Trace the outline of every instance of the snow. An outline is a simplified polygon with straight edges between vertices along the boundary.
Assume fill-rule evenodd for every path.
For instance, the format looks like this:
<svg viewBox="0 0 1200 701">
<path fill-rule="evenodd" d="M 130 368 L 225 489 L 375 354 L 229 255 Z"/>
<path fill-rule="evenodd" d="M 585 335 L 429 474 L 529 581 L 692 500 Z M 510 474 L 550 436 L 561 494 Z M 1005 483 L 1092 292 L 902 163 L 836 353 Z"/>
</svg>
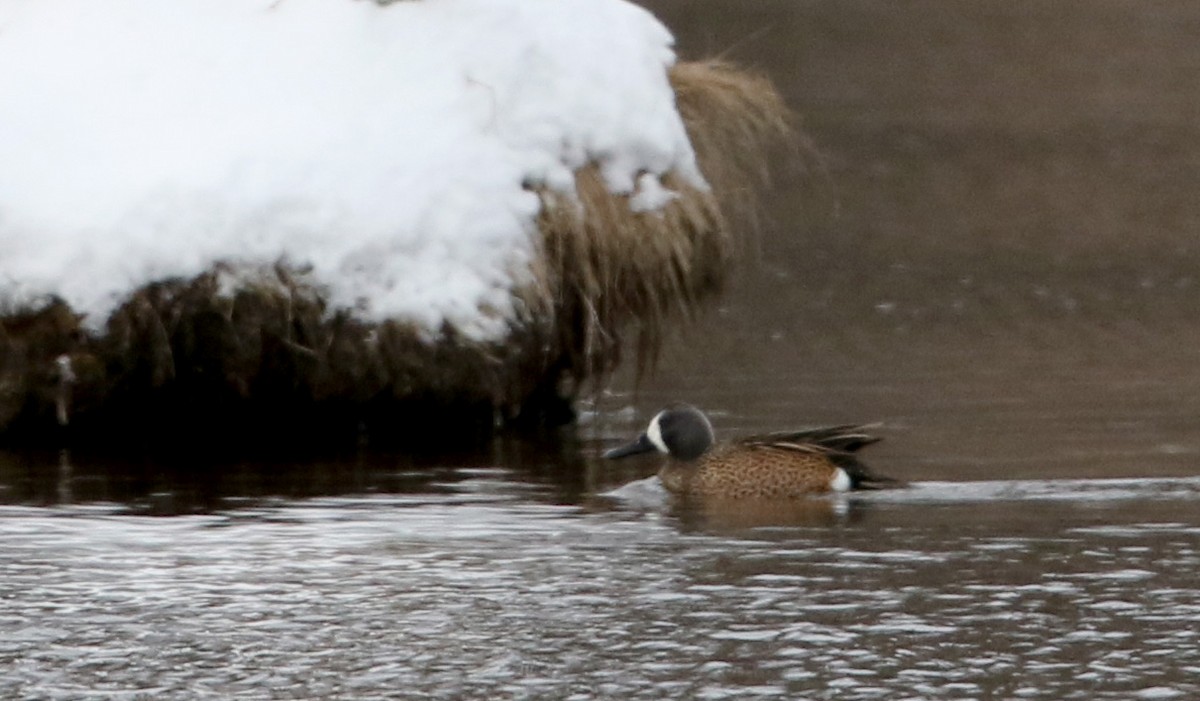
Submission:
<svg viewBox="0 0 1200 701">
<path fill-rule="evenodd" d="M 219 262 L 256 271 L 277 261 L 307 269 L 335 308 L 349 308 L 365 320 L 404 319 L 434 333 L 447 321 L 473 340 L 501 340 L 518 312 L 511 290 L 530 281 L 539 201 L 526 187 L 530 182 L 573 193 L 575 169 L 596 161 L 611 192 L 630 196 L 637 210 L 653 210 L 672 200 L 661 176 L 672 171 L 690 185 L 704 187 L 665 73 L 674 59 L 671 34 L 648 13 L 624 0 L 421 0 L 387 5 L 354 0 L 0 0 L 0 302 L 22 304 L 53 294 L 63 298 L 98 328 L 127 294 L 148 282 L 203 273 Z"/>
</svg>

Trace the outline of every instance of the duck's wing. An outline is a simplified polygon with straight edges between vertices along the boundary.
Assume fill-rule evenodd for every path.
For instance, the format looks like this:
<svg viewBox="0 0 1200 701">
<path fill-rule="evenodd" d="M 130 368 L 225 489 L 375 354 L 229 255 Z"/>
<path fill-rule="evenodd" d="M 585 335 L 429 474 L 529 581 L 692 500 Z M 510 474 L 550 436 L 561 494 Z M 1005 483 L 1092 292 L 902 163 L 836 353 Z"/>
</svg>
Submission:
<svg viewBox="0 0 1200 701">
<path fill-rule="evenodd" d="M 881 438 L 869 432 L 879 424 L 847 424 L 835 426 L 776 432 L 743 437 L 734 442 L 738 445 L 750 449 L 786 451 L 826 456 L 830 462 L 846 471 L 850 478 L 852 487 L 858 489 L 876 489 L 903 485 L 902 481 L 876 474 L 858 459 L 855 453 L 863 447 L 879 442 Z"/>
<path fill-rule="evenodd" d="M 841 453 L 851 454 L 868 445 L 878 442 L 883 439 L 870 433 L 871 429 L 878 428 L 879 424 L 847 424 L 834 426 L 775 432 L 744 437 L 735 442 L 748 447 L 772 447 L 780 449 L 822 454 Z"/>
</svg>

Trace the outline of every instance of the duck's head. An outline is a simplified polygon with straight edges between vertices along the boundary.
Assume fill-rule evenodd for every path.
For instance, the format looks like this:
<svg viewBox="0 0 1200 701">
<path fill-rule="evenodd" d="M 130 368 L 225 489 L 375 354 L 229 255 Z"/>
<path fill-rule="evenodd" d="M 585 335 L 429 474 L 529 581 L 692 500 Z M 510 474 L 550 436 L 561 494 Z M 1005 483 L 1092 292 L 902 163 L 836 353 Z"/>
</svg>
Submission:
<svg viewBox="0 0 1200 701">
<path fill-rule="evenodd" d="M 634 442 L 606 451 L 603 456 L 608 459 L 615 459 L 656 450 L 679 460 L 688 461 L 697 459 L 711 447 L 714 441 L 713 429 L 706 416 L 699 409 L 687 404 L 677 403 L 668 406 L 653 417 L 646 430 Z"/>
</svg>

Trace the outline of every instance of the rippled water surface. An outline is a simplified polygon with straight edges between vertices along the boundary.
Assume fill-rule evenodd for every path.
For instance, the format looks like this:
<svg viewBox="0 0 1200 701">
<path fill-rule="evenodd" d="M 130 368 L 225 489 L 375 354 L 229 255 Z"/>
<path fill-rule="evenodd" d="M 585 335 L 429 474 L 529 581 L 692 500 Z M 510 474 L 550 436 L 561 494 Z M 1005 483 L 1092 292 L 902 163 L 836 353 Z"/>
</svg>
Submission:
<svg viewBox="0 0 1200 701">
<path fill-rule="evenodd" d="M 573 503 L 561 503 L 554 489 L 507 470 L 442 471 L 423 493 L 231 502 L 209 513 L 155 519 L 114 504 L 0 507 L 0 696 L 7 698 L 730 698 L 783 697 L 825 699 L 970 698 L 1196 698 L 1200 693 L 1200 479 L 918 483 L 908 490 L 815 500 L 785 512 L 716 513 L 667 504 L 651 478 Z"/>
</svg>

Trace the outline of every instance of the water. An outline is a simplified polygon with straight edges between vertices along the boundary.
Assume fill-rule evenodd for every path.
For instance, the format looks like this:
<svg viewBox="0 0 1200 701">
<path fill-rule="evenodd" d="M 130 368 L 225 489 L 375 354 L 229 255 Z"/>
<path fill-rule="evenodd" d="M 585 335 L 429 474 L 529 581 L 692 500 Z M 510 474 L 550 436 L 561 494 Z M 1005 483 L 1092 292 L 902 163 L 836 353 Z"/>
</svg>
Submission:
<svg viewBox="0 0 1200 701">
<path fill-rule="evenodd" d="M 654 501 L 655 488 L 643 481 L 574 503 L 510 470 L 445 470 L 425 492 L 234 502 L 209 513 L 152 519 L 111 503 L 0 507 L 0 670 L 0 695 L 6 698 L 481 698 L 1025 698 L 1068 699 L 1195 698 L 1200 692 L 1200 593 L 1194 576 L 1200 566 L 1200 479 L 922 483 L 907 491 L 815 500 L 785 520 L 683 510 Z"/>
<path fill-rule="evenodd" d="M 979 0 L 971 3 L 654 0 L 687 54 L 722 52 L 767 71 L 799 110 L 826 163 L 818 186 L 785 173 L 768 203 L 772 220 L 748 243 L 741 280 L 719 306 L 669 343 L 652 378 L 618 377 L 564 434 L 499 441 L 480 452 L 426 456 L 374 454 L 213 464 L 193 458 L 0 453 L 0 699 L 388 698 L 1200 699 L 1200 331 L 1199 278 L 1200 62 L 1194 2 Z M 662 403 L 686 399 L 709 410 L 720 436 L 824 423 L 880 421 L 885 441 L 865 454 L 874 469 L 913 482 L 911 489 L 734 510 L 673 504 L 653 479 L 654 461 L 603 463 L 599 451 L 633 435 Z"/>
</svg>

